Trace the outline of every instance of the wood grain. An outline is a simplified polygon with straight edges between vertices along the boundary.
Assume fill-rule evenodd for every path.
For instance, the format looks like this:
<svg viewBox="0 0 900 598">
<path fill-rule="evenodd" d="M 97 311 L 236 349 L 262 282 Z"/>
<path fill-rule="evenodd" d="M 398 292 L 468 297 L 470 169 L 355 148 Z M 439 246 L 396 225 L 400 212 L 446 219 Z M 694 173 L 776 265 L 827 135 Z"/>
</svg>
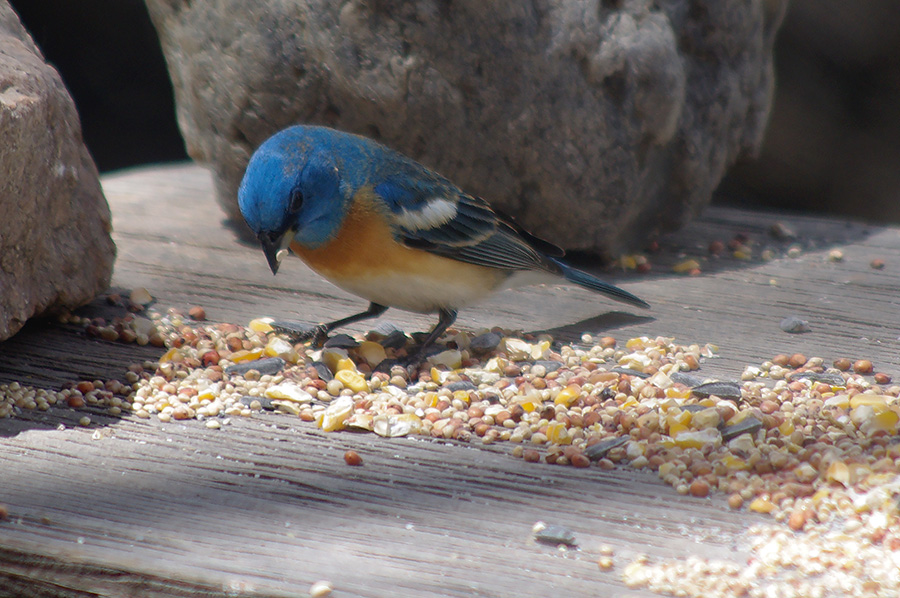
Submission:
<svg viewBox="0 0 900 598">
<path fill-rule="evenodd" d="M 621 586 L 619 570 L 604 574 L 595 564 L 600 544 L 613 545 L 619 568 L 640 552 L 659 558 L 693 555 L 743 560 L 742 531 L 762 517 L 729 511 L 722 496 L 705 499 L 681 497 L 650 474 L 624 468 L 608 471 L 529 464 L 509 456 L 510 445 L 485 446 L 343 433 L 324 434 L 292 417 L 264 414 L 210 431 L 197 421 L 167 424 L 94 415 L 91 429 L 75 424 L 83 412 L 55 409 L 0 421 L 1 497 L 11 516 L 0 524 L 0 596 L 299 596 L 317 579 L 332 580 L 339 596 L 650 596 Z M 897 375 L 900 357 L 897 267 L 900 263 L 899 230 L 817 218 L 714 208 L 684 230 L 663 239 L 661 251 L 651 256 L 656 273 L 644 276 L 598 272 L 652 303 L 650 314 L 632 313 L 579 288 L 537 287 L 506 292 L 460 314 L 458 327 L 498 326 L 548 332 L 570 341 L 585 332 L 611 334 L 623 340 L 638 335 L 675 336 L 681 342 L 717 343 L 722 357 L 704 362 L 701 372 L 736 379 L 744 367 L 783 353 L 872 359 L 878 370 Z M 223 223 L 207 172 L 193 165 L 171 165 L 105 176 L 104 188 L 113 211 L 118 257 L 113 288 L 147 287 L 161 309 L 203 305 L 210 320 L 244 323 L 261 315 L 317 322 L 353 313 L 365 304 L 321 280 L 296 260 L 286 261 L 273 279 L 258 248 L 246 245 Z M 0 381 L 18 380 L 52 388 L 70 380 L 121 377 L 129 363 L 158 358 L 160 350 L 87 339 L 71 327 L 37 321 L 0 347 Z M 688 256 L 705 257 L 711 239 L 727 241 L 740 231 L 780 256 L 772 261 L 709 260 L 700 278 L 669 274 L 670 265 Z M 533 543 L 530 529 L 539 520 L 566 525 L 577 533 L 580 549 L 564 551 Z M 409 331 L 429 329 L 434 318 L 392 310 L 386 317 Z M 811 333 L 787 335 L 778 324 L 788 314 L 810 320 Z M 779 219 L 798 232 L 795 241 L 772 240 L 767 229 Z M 346 467 L 341 455 L 351 447 L 364 457 L 363 467 Z M 84 313 L 108 316 L 115 310 L 98 299 Z M 829 261 L 826 253 L 837 246 L 845 254 L 842 262 Z M 798 258 L 783 256 L 791 243 L 803 248 Z M 883 271 L 869 268 L 874 256 L 888 263 Z"/>
</svg>

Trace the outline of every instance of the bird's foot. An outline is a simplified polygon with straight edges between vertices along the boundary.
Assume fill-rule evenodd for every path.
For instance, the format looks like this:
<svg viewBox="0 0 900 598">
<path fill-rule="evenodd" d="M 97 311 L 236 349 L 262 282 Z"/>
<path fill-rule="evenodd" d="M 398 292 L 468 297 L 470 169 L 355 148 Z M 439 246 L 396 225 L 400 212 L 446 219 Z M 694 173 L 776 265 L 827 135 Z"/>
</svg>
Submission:
<svg viewBox="0 0 900 598">
<path fill-rule="evenodd" d="M 407 354 L 397 358 L 388 358 L 379 363 L 374 369 L 375 372 L 389 373 L 394 366 L 400 366 L 408 370 L 411 368 L 416 368 L 424 362 L 432 355 L 442 351 L 446 348 L 433 344 L 427 345 L 419 345 L 411 348 Z"/>
<path fill-rule="evenodd" d="M 400 358 L 387 358 L 381 361 L 372 371 L 375 372 L 390 374 L 392 369 L 397 366 L 406 369 L 409 373 L 411 369 L 415 369 L 425 361 L 425 357 L 417 352 Z"/>
<path fill-rule="evenodd" d="M 325 324 L 313 325 L 295 322 L 285 321 L 275 321 L 270 324 L 274 330 L 278 333 L 286 335 L 293 342 L 312 342 L 314 346 L 321 347 L 328 338 L 328 328 Z"/>
</svg>

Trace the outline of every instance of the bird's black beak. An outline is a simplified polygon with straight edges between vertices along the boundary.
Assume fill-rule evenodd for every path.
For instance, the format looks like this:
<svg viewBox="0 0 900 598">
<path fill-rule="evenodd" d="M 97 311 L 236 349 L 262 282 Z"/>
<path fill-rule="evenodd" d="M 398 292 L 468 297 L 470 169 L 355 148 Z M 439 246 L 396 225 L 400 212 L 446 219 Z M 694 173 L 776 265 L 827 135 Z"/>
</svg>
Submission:
<svg viewBox="0 0 900 598">
<path fill-rule="evenodd" d="M 258 235 L 260 242 L 268 263 L 273 275 L 277 274 L 281 259 L 285 255 L 281 252 L 287 251 L 284 246 L 284 235 L 273 238 L 270 234 L 263 232 Z"/>
</svg>

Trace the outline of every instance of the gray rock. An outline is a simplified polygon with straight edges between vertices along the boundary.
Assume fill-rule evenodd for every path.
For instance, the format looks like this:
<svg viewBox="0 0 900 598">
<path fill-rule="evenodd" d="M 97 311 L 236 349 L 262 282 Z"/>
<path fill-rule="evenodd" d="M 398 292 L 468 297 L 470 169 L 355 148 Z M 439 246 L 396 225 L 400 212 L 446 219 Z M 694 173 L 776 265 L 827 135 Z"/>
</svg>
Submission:
<svg viewBox="0 0 900 598">
<path fill-rule="evenodd" d="M 82 140 L 79 119 L 74 105 L 58 73 L 48 65 L 6 1 L 0 1 L 0 167 L 0 340 L 7 338 L 19 330 L 30 316 L 75 308 L 88 302 L 108 286 L 115 257 L 115 247 L 111 238 L 111 219 L 109 209 L 101 189 L 97 170 Z"/>
<path fill-rule="evenodd" d="M 365 134 L 415 158 L 516 217 L 521 225 L 568 249 L 614 254 L 656 232 L 679 227 L 706 205 L 726 169 L 737 157 L 755 153 L 761 142 L 773 88 L 771 46 L 787 0 L 636 0 L 631 2 L 540 0 L 533 2 L 358 0 L 340 3 L 323 0 L 208 1 L 146 0 L 173 77 L 179 123 L 192 157 L 213 167 L 220 204 L 240 223 L 235 194 L 251 152 L 272 133 L 294 123 L 316 123 Z"/>
<path fill-rule="evenodd" d="M 533 532 L 535 541 L 556 546 L 563 545 L 574 547 L 578 546 L 575 534 L 570 528 L 560 525 L 545 525 L 537 526 Z"/>
<path fill-rule="evenodd" d="M 788 316 L 781 320 L 780 327 L 783 331 L 790 333 L 797 334 L 809 332 L 812 330 L 811 329 L 808 321 L 797 316 Z"/>
<path fill-rule="evenodd" d="M 747 416 L 744 420 L 736 424 L 724 427 L 721 431 L 722 437 L 725 442 L 727 442 L 745 433 L 754 434 L 763 428 L 763 423 L 755 417 L 751 416 Z"/>
<path fill-rule="evenodd" d="M 628 442 L 629 438 L 628 436 L 622 436 L 604 440 L 589 446 L 585 450 L 585 455 L 587 455 L 590 460 L 594 461 L 602 459 L 613 449 L 623 446 Z"/>
<path fill-rule="evenodd" d="M 482 355 L 490 352 L 497 348 L 502 339 L 502 336 L 494 332 L 487 332 L 471 339 L 469 348 L 475 355 Z"/>
<path fill-rule="evenodd" d="M 691 389 L 694 394 L 701 396 L 707 396 L 714 395 L 724 399 L 739 400 L 743 397 L 740 383 L 733 381 L 712 381 L 695 386 Z"/>
<path fill-rule="evenodd" d="M 254 369 L 263 375 L 274 375 L 280 373 L 286 366 L 286 362 L 282 359 L 278 357 L 270 357 L 232 365 L 225 368 L 224 372 L 229 375 L 238 375 L 242 376 Z"/>
</svg>

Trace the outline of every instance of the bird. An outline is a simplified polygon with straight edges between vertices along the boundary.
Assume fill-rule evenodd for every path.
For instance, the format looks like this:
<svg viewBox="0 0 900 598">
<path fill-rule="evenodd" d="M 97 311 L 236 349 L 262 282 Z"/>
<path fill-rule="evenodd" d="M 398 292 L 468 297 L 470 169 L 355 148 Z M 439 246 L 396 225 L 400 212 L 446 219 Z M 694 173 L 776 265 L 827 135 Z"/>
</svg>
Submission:
<svg viewBox="0 0 900 598">
<path fill-rule="evenodd" d="M 458 311 L 502 289 L 540 283 L 571 283 L 636 307 L 649 308 L 647 301 L 564 262 L 564 250 L 534 235 L 475 195 L 469 194 L 444 177 L 416 161 L 369 138 L 322 126 L 296 125 L 277 132 L 262 143 L 251 156 L 238 190 L 238 206 L 247 224 L 258 239 L 273 275 L 277 273 L 283 257 L 292 251 L 313 270 L 338 287 L 369 302 L 367 310 L 305 330 L 300 339 L 323 343 L 333 329 L 381 315 L 390 308 L 438 315 L 438 321 L 420 346 L 408 356 L 410 363 L 422 360 L 430 346 L 456 321 Z"/>
</svg>

